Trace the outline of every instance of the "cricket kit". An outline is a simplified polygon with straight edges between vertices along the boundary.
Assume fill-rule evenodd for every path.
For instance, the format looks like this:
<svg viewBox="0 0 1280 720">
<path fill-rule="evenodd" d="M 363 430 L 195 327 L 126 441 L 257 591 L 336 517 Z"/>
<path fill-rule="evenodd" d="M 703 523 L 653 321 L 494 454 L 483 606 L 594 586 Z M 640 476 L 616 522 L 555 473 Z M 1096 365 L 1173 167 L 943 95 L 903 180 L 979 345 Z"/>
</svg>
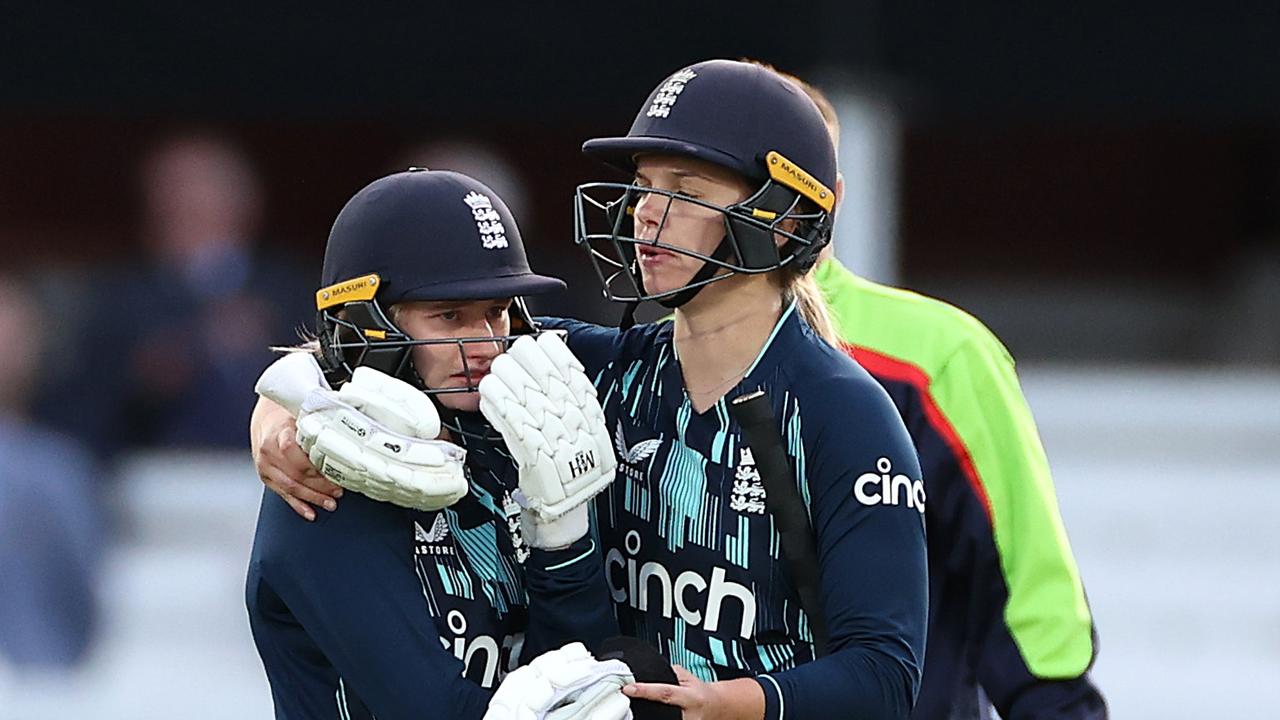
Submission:
<svg viewBox="0 0 1280 720">
<path fill-rule="evenodd" d="M 844 354 L 819 341 L 792 305 L 785 311 L 764 349 L 738 386 L 704 414 L 695 414 L 685 393 L 673 339 L 673 323 L 642 325 L 623 331 L 564 320 L 543 319 L 544 326 L 568 330 L 568 344 L 596 382 L 619 458 L 616 481 L 597 502 L 595 518 L 608 586 L 624 634 L 638 636 L 706 682 L 754 676 L 765 693 L 768 718 L 905 717 L 913 702 L 923 658 L 926 593 L 923 512 L 926 500 L 910 439 L 883 389 Z M 829 640 L 825 655 L 817 658 L 810 623 L 780 555 L 779 540 L 755 460 L 726 404 L 735 397 L 758 390 L 768 395 L 796 486 L 806 503 L 815 535 Z"/>
<path fill-rule="evenodd" d="M 483 717 L 493 690 L 507 673 L 541 653 L 571 640 L 594 642 L 617 633 L 611 609 L 589 590 L 603 586 L 602 571 L 590 536 L 554 552 L 530 548 L 521 540 L 519 509 L 512 498 L 518 475 L 503 444 L 478 416 L 458 416 L 467 433 L 458 442 L 467 450 L 468 494 L 452 506 L 433 512 L 414 511 L 348 492 L 336 513 L 318 513 L 314 523 L 303 522 L 277 495 L 264 491 L 246 589 L 251 627 L 271 685 L 278 718 L 477 718 Z"/>
</svg>

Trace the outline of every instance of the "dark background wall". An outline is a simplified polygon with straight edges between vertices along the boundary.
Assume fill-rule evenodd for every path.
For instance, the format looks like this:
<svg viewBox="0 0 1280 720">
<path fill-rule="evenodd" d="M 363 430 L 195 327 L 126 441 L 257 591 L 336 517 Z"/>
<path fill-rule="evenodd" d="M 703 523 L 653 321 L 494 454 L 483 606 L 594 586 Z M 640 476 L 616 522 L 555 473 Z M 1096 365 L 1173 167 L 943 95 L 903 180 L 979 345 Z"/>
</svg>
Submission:
<svg viewBox="0 0 1280 720">
<path fill-rule="evenodd" d="M 478 138 L 509 155 L 530 187 L 533 208 L 522 221 L 534 255 L 585 273 L 586 264 L 570 252 L 569 191 L 578 182 L 608 176 L 576 151 L 586 136 L 624 131 L 638 102 L 663 75 L 691 61 L 714 56 L 752 56 L 830 85 L 853 80 L 894 100 L 903 123 L 900 224 L 903 279 L 910 284 L 946 286 L 984 307 L 980 287 L 1043 281 L 1212 288 L 1233 284 L 1241 264 L 1276 247 L 1280 216 L 1280 4 L 1263 2 L 1220 3 L 961 3 L 825 1 L 814 3 L 366 3 L 355 5 L 282 3 L 52 2 L 7 7 L 0 53 L 0 244 L 6 264 L 87 263 L 128 256 L 138 245 L 137 159 L 165 133 L 194 125 L 213 128 L 243 143 L 263 177 L 268 208 L 262 237 L 316 264 L 331 217 L 355 188 L 389 169 L 402 148 L 437 136 Z M 1016 334 L 1018 321 L 987 302 L 995 323 Z"/>
</svg>

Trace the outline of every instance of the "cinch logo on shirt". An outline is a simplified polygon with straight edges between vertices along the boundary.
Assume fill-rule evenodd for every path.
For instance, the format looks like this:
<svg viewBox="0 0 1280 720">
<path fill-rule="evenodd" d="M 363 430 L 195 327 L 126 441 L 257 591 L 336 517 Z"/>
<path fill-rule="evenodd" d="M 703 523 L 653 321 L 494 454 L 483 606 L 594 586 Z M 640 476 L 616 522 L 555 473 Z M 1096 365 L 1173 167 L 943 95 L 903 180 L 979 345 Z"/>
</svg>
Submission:
<svg viewBox="0 0 1280 720">
<path fill-rule="evenodd" d="M 445 618 L 445 623 L 454 637 L 452 642 L 442 633 L 439 638 L 443 648 L 453 653 L 465 666 L 463 676 L 471 674 L 473 661 L 483 662 L 483 673 L 479 682 L 482 687 L 491 688 L 517 667 L 524 640 L 523 632 L 505 636 L 500 647 L 496 638 L 490 635 L 479 635 L 470 639 L 466 638 L 467 622 L 463 613 L 457 610 L 450 610 Z"/>
<path fill-rule="evenodd" d="M 703 628 L 711 634 L 718 631 L 726 602 L 732 599 L 742 608 L 738 634 L 743 639 L 752 639 L 757 607 L 754 595 L 748 587 L 726 579 L 726 569 L 713 566 L 709 580 L 693 570 L 686 570 L 673 579 L 665 565 L 651 561 L 638 566 L 635 556 L 640 551 L 641 541 L 639 533 L 633 529 L 625 535 L 624 544 L 628 557 L 616 548 L 611 548 L 606 555 L 606 577 L 613 600 L 646 613 L 652 602 L 663 617 L 673 619 L 676 612 L 689 625 Z M 615 567 L 622 570 L 625 586 L 615 583 Z"/>
<path fill-rule="evenodd" d="M 892 468 L 891 461 L 885 457 L 880 457 L 876 463 L 878 473 L 864 473 L 857 478 L 854 485 L 854 495 L 859 502 L 865 505 L 900 505 L 904 498 L 907 507 L 913 507 L 923 514 L 925 510 L 926 496 L 922 480 L 913 480 L 902 474 L 890 475 Z"/>
</svg>

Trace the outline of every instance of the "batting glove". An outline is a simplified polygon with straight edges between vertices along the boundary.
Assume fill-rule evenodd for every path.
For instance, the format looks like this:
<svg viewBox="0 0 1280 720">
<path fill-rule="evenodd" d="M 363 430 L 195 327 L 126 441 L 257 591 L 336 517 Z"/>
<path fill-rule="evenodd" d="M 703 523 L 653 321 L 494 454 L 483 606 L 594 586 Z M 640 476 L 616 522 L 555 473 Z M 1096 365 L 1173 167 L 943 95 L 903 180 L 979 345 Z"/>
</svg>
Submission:
<svg viewBox="0 0 1280 720">
<path fill-rule="evenodd" d="M 556 333 L 543 333 L 536 338 L 527 335 L 516 340 L 507 351 L 493 360 L 489 374 L 480 381 L 480 411 L 501 434 L 519 469 L 519 491 L 515 497 L 525 510 L 521 517 L 525 537 L 531 546 L 546 549 L 565 548 L 587 533 L 587 502 L 612 482 L 617 463 L 597 394 L 580 363 Z"/>
<path fill-rule="evenodd" d="M 620 660 L 597 661 L 581 643 L 572 643 L 559 649 L 545 653 L 507 676 L 492 698 L 484 720 L 629 720 L 631 715 L 629 699 L 621 693 L 621 687 L 635 681 L 628 666 Z"/>
<path fill-rule="evenodd" d="M 262 395 L 289 409 L 297 418 L 299 444 L 322 474 L 338 485 L 380 501 L 428 511 L 450 506 L 469 491 L 464 467 L 465 451 L 456 445 L 436 439 L 442 426 L 434 404 L 420 391 L 403 382 L 371 368 L 357 368 L 349 382 L 336 392 L 329 389 L 313 356 L 306 353 L 291 353 L 267 368 L 255 388 Z"/>
</svg>

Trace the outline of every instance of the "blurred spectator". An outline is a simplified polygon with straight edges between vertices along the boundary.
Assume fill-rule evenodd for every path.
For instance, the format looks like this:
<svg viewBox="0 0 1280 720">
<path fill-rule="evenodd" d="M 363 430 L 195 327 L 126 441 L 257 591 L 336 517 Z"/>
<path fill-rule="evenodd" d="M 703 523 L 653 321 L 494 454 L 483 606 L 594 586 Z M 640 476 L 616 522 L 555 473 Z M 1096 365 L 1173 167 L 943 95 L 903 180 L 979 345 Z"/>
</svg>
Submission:
<svg viewBox="0 0 1280 720">
<path fill-rule="evenodd" d="M 462 139 L 441 139 L 423 143 L 412 147 L 400 154 L 387 170 L 393 172 L 412 167 L 422 167 L 434 170 L 450 170 L 468 175 L 479 180 L 503 198 L 522 229 L 532 224 L 526 186 L 517 167 L 499 151 L 486 144 Z"/>
<path fill-rule="evenodd" d="M 224 139 L 203 133 L 174 137 L 158 147 L 143 163 L 145 257 L 142 262 L 98 277 L 78 357 L 93 359 L 92 373 L 82 373 L 83 382 L 57 389 L 50 413 L 58 423 L 89 441 L 103 455 L 134 446 L 237 447 L 246 444 L 243 430 L 253 404 L 252 382 L 270 360 L 269 345 L 294 341 L 297 327 L 311 320 L 305 304 L 309 286 L 293 265 L 255 251 L 255 234 L 262 206 L 259 182 L 241 151 Z"/>
<path fill-rule="evenodd" d="M 93 634 L 96 616 L 95 571 L 101 546 L 102 529 L 90 456 L 79 443 L 33 424 L 27 417 L 29 392 L 38 379 L 41 349 L 41 313 L 30 298 L 30 290 L 13 279 L 0 276 L 0 391 L 0 627 L 0 655 L 18 667 L 68 667 L 83 657 Z"/>
</svg>

